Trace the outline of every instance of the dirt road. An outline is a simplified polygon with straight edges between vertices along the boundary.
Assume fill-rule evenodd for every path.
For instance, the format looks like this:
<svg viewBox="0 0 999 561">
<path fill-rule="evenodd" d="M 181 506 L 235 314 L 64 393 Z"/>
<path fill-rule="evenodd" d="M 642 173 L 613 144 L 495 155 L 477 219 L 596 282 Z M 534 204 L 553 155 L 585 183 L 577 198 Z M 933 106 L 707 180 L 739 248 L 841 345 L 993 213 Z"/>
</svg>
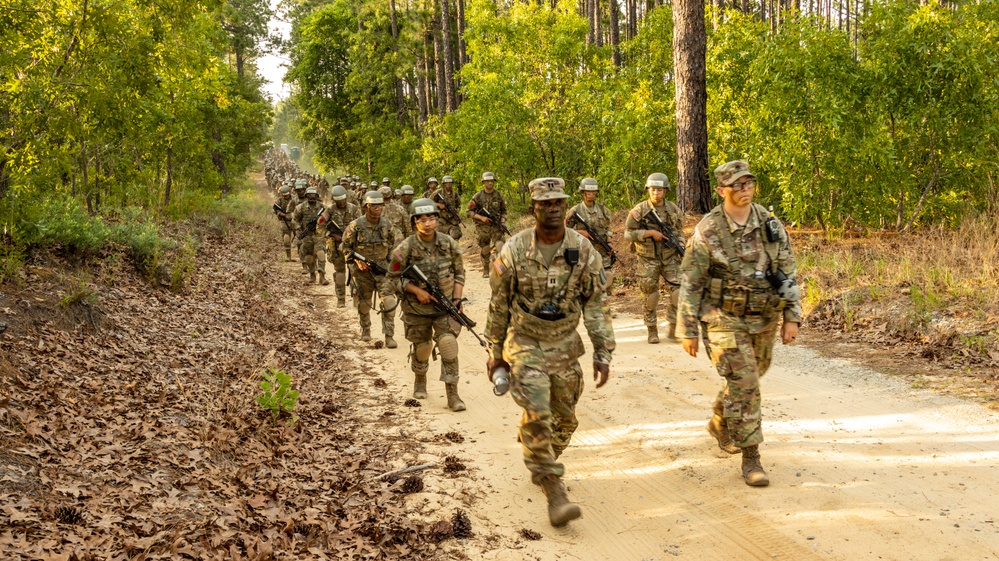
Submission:
<svg viewBox="0 0 999 561">
<path fill-rule="evenodd" d="M 742 483 L 738 457 L 720 453 L 704 429 L 720 381 L 703 354 L 692 359 L 676 344 L 647 345 L 640 318 L 622 312 L 615 320 L 617 345 L 609 383 L 598 391 L 590 381 L 579 404 L 580 427 L 564 457 L 571 497 L 582 505 L 583 518 L 560 530 L 549 527 L 543 494 L 531 483 L 514 436 L 520 411 L 509 396 L 494 397 L 484 373 L 485 353 L 467 333 L 461 335 L 461 393 L 469 409 L 461 414 L 447 411 L 443 383 L 435 381 L 441 363 L 431 363 L 430 397 L 418 409 L 402 406 L 412 393 L 412 375 L 406 360 L 408 349 L 398 319 L 399 349 L 357 348 L 358 356 L 373 368 L 367 374 L 388 383 L 365 384 L 364 404 L 383 427 L 386 438 L 420 441 L 421 454 L 392 459 L 399 468 L 456 455 L 469 469 L 448 475 L 439 468 L 425 471 L 425 491 L 410 496 L 412 508 L 430 519 L 446 518 L 459 506 L 471 516 L 475 537 L 452 545 L 452 558 L 487 559 L 659 560 L 670 559 L 811 559 L 962 560 L 999 558 L 999 469 L 999 416 L 980 406 L 932 394 L 841 360 L 823 357 L 808 348 L 777 346 L 773 368 L 763 381 L 765 443 L 760 450 L 773 484 L 758 490 Z M 484 328 L 489 289 L 476 264 L 469 265 L 467 313 Z M 349 308 L 332 312 L 343 321 L 329 331 L 332 338 L 356 337 L 356 313 Z M 331 286 L 309 289 L 327 305 L 335 303 Z M 451 430 L 464 436 L 464 443 L 451 443 L 442 437 Z M 536 542 L 520 536 L 522 528 L 541 533 Z M 589 355 L 582 359 L 587 372 Z"/>
</svg>

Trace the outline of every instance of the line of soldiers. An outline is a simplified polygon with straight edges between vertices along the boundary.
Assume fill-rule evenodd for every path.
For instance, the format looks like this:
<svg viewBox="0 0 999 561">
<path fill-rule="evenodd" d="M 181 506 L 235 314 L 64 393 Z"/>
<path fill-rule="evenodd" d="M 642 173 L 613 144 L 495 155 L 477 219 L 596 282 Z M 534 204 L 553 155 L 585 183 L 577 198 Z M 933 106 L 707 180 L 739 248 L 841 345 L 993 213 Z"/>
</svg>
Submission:
<svg viewBox="0 0 999 561">
<path fill-rule="evenodd" d="M 565 467 L 558 461 L 578 425 L 575 408 L 583 389 L 583 373 L 578 361 L 585 349 L 576 329 L 581 319 L 593 346 L 593 378 L 598 388 L 608 382 L 611 357 L 616 345 L 609 309 L 606 271 L 614 262 L 609 211 L 596 200 L 600 185 L 589 177 L 579 184 L 583 200 L 569 211 L 564 180 L 554 177 L 534 179 L 529 186 L 534 227 L 511 234 L 506 225 L 506 201 L 495 187 L 495 176 L 488 172 L 482 175 L 483 187 L 470 201 L 465 212 L 475 223 L 484 276 L 489 278 L 491 294 L 483 342 L 489 353 L 487 368 L 490 382 L 508 376 L 510 393 L 523 412 L 518 435 L 527 468 L 547 496 L 550 522 L 557 527 L 581 516 L 581 508 L 569 500 L 562 482 Z M 639 258 L 640 287 L 649 343 L 658 343 L 656 310 L 661 289 L 667 296 L 668 337 L 680 337 L 685 351 L 696 357 L 700 338 L 724 383 L 716 399 L 707 430 L 722 451 L 742 454 L 742 475 L 748 486 L 768 485 L 757 446 L 762 443 L 760 379 L 769 367 L 778 326 L 785 345 L 796 339 L 800 317 L 795 260 L 784 226 L 765 208 L 752 202 L 756 181 L 746 162 L 733 160 L 714 169 L 721 203 L 701 219 L 689 240 L 684 240 L 681 211 L 664 197 L 670 186 L 666 174 L 652 173 L 645 182 L 649 197 L 630 210 L 623 235 Z M 349 192 L 342 183 L 333 189 L 333 205 L 320 211 L 315 222 L 327 232 L 326 254 L 335 263 L 338 305 L 344 306 L 343 272 L 348 270 L 364 342 L 370 340 L 370 310 L 381 313 L 386 346 L 394 349 L 394 312 L 400 305 L 414 379 L 414 398 L 426 399 L 428 365 L 435 349 L 440 356 L 449 409 L 459 412 L 466 408 L 457 391 L 459 375 L 457 338 L 463 324 L 462 304 L 466 279 L 462 251 L 452 232 L 460 236 L 462 223 L 452 178 L 445 176 L 440 186 L 430 177 L 426 196 L 410 203 L 403 226 L 391 217 L 387 178 L 379 190 L 368 188 L 358 207 L 348 201 Z M 292 214 L 292 227 L 307 231 L 315 209 L 308 190 Z M 301 244 L 299 253 L 308 257 L 313 245 Z"/>
</svg>

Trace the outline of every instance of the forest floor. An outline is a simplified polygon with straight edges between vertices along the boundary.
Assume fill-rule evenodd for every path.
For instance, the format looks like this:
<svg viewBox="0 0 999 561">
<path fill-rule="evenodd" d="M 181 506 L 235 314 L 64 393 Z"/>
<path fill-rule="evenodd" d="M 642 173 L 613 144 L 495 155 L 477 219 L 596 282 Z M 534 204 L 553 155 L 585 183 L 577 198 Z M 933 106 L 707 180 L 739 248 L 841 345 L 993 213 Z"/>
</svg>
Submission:
<svg viewBox="0 0 999 561">
<path fill-rule="evenodd" d="M 675 344 L 648 346 L 628 273 L 612 299 L 618 345 L 608 386 L 586 388 L 579 405 L 580 427 L 564 457 L 570 496 L 582 505 L 584 517 L 559 530 L 548 526 L 543 494 L 530 483 L 515 436 L 520 411 L 508 396 L 494 397 L 484 371 L 485 353 L 468 334 L 461 335 L 461 392 L 469 411 L 456 414 L 447 410 L 443 384 L 431 378 L 429 398 L 412 407 L 412 380 L 401 324 L 397 319 L 398 350 L 358 343 L 354 308 L 336 309 L 333 286 L 301 287 L 300 265 L 282 261 L 272 224 L 205 235 L 193 277 L 179 294 L 150 286 L 112 256 L 76 272 L 65 271 L 63 260 L 39 258 L 29 266 L 25 282 L 0 293 L 0 558 L 501 559 L 661 560 L 666 559 L 985 559 L 999 556 L 992 490 L 999 485 L 999 421 L 984 390 L 972 400 L 941 394 L 921 368 L 927 358 L 880 345 L 879 356 L 907 374 L 901 377 L 853 360 L 874 342 L 831 342 L 829 327 L 806 329 L 805 345 L 776 346 L 774 366 L 763 381 L 766 442 L 760 450 L 773 483 L 766 489 L 749 489 L 741 480 L 738 459 L 719 452 L 703 429 L 720 381 L 705 356 L 689 357 Z M 301 394 L 293 426 L 274 423 L 256 403 L 261 372 L 266 366 L 288 371 Z M 468 314 L 483 328 L 489 290 L 466 236 Z M 396 481 L 379 477 L 391 471 L 427 464 L 434 465 Z M 619 249 L 626 272 L 633 256 Z"/>
</svg>

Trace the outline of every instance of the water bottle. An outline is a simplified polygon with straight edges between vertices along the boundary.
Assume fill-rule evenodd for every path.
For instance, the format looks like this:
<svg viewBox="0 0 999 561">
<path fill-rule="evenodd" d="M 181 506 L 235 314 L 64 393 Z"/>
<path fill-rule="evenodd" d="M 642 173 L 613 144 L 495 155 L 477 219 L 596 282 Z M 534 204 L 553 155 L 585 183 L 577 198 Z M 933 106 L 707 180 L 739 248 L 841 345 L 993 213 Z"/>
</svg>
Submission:
<svg viewBox="0 0 999 561">
<path fill-rule="evenodd" d="M 493 381 L 494 385 L 493 390 L 494 395 L 499 396 L 505 395 L 509 389 L 509 373 L 507 369 L 499 366 L 493 373 Z"/>
</svg>

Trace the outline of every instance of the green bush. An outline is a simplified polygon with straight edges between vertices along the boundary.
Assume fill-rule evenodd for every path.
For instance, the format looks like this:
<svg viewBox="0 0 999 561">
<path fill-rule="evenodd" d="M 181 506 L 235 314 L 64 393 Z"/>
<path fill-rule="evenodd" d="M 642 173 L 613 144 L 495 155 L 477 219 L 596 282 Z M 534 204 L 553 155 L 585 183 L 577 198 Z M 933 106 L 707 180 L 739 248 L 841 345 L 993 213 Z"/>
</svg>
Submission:
<svg viewBox="0 0 999 561">
<path fill-rule="evenodd" d="M 263 379 L 259 385 L 263 391 L 257 398 L 257 402 L 264 410 L 269 412 L 275 422 L 284 417 L 290 417 L 286 423 L 290 425 L 297 421 L 297 417 L 293 413 L 297 398 L 301 394 L 291 388 L 291 376 L 284 371 L 268 368 L 263 374 Z"/>
</svg>

